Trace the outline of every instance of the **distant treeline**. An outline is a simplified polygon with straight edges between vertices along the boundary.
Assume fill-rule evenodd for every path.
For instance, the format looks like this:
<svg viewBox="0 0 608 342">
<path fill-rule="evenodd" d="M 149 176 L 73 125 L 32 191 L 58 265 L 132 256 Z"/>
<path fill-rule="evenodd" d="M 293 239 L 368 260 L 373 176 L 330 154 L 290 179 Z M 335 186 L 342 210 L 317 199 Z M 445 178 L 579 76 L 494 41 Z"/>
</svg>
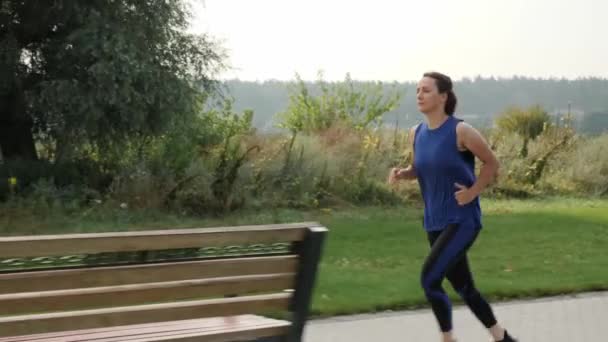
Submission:
<svg viewBox="0 0 608 342">
<path fill-rule="evenodd" d="M 608 79 L 590 78 L 573 80 L 561 79 L 539 79 L 520 77 L 506 79 L 480 78 L 464 79 L 454 83 L 459 102 L 456 114 L 480 126 L 492 125 L 493 118 L 511 106 L 523 107 L 539 104 L 551 114 L 566 114 L 570 112 L 579 131 L 583 133 L 596 134 L 608 129 Z M 234 110 L 252 109 L 255 113 L 254 126 L 263 130 L 274 130 L 275 126 L 274 115 L 287 109 L 289 90 L 292 82 L 278 81 L 257 82 L 234 80 L 230 80 L 225 83 L 230 94 L 235 100 Z M 403 95 L 399 109 L 386 114 L 383 121 L 392 126 L 398 121 L 400 126 L 409 126 L 420 120 L 420 114 L 416 111 L 415 98 L 415 82 L 390 84 L 386 83 L 387 89 L 394 85 Z M 307 87 L 318 90 L 315 82 L 310 82 Z M 362 85 L 366 82 L 352 81 L 356 85 Z"/>
</svg>

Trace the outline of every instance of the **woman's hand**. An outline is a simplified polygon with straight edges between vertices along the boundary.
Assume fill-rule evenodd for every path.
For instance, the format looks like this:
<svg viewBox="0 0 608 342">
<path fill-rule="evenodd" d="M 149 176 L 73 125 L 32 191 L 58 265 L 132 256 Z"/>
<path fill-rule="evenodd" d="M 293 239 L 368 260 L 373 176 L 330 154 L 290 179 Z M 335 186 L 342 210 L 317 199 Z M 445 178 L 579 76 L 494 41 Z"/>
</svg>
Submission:
<svg viewBox="0 0 608 342">
<path fill-rule="evenodd" d="M 399 179 L 399 174 L 401 169 L 394 167 L 396 168 L 391 168 L 388 178 L 388 183 L 392 185 L 396 183 Z"/>
<path fill-rule="evenodd" d="M 411 165 L 406 168 L 393 168 L 391 169 L 389 174 L 388 181 L 389 184 L 393 184 L 398 181 L 401 180 L 412 180 L 417 178 L 416 173 L 414 168 Z"/>
<path fill-rule="evenodd" d="M 458 143 L 461 148 L 468 150 L 474 154 L 482 163 L 476 182 L 466 191 L 472 193 L 471 195 L 462 196 L 465 202 L 468 198 L 474 198 L 480 195 L 484 190 L 488 186 L 497 179 L 499 168 L 499 163 L 494 153 L 482 135 L 475 129 L 471 126 L 461 121 L 456 127 L 458 139 Z"/>
<path fill-rule="evenodd" d="M 466 205 L 473 201 L 477 196 L 471 189 L 461 184 L 457 183 L 455 183 L 456 188 L 460 189 L 459 190 L 455 192 L 455 197 L 459 205 L 462 206 Z"/>
</svg>

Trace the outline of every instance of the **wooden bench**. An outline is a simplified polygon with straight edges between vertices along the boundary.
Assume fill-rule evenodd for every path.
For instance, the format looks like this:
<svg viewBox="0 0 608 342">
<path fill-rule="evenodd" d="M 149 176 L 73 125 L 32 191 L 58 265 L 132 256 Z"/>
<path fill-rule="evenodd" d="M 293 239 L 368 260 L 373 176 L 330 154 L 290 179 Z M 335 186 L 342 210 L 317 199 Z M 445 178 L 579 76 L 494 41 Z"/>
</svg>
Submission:
<svg viewBox="0 0 608 342">
<path fill-rule="evenodd" d="M 308 314 L 323 243 L 327 230 L 315 222 L 276 225 L 64 235 L 0 237 L 0 342 L 58 342 L 81 341 L 109 342 L 196 341 L 301 341 Z"/>
</svg>

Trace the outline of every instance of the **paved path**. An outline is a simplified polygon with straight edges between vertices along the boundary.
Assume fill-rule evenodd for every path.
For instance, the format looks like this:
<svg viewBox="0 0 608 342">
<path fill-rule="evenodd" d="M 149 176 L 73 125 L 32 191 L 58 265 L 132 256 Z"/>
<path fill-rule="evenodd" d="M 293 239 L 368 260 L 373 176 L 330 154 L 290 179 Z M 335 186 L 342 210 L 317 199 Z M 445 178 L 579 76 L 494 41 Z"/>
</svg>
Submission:
<svg viewBox="0 0 608 342">
<path fill-rule="evenodd" d="M 573 296 L 555 297 L 526 301 L 518 301 L 503 303 L 494 303 L 493 307 L 499 321 L 509 329 L 522 342 L 585 342 L 608 341 L 608 292 L 597 292 Z M 311 321 L 307 326 L 305 342 L 390 342 L 394 341 L 431 342 L 439 341 L 436 322 L 430 310 L 408 311 L 338 317 L 328 319 Z M 466 307 L 459 306 L 454 309 L 454 326 L 459 342 L 490 341 L 489 335 Z"/>
</svg>

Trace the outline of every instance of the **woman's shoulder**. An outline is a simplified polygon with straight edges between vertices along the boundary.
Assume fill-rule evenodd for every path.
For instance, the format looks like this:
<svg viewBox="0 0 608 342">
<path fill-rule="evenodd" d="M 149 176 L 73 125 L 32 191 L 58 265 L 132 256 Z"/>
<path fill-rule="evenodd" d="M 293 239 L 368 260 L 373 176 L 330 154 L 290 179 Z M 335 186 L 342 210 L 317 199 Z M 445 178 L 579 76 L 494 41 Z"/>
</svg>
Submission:
<svg viewBox="0 0 608 342">
<path fill-rule="evenodd" d="M 408 140 L 410 144 L 411 146 L 412 144 L 413 146 L 416 135 L 416 134 L 421 124 L 419 123 L 413 126 L 409 129 Z"/>
<path fill-rule="evenodd" d="M 410 128 L 409 132 L 412 134 L 415 134 L 419 129 L 422 125 L 422 123 L 417 123 L 419 124 L 416 124 L 411 127 Z"/>
<path fill-rule="evenodd" d="M 460 135 L 462 134 L 466 134 L 472 131 L 475 131 L 475 128 L 470 124 L 461 119 L 455 118 L 455 121 L 456 133 Z"/>
</svg>

